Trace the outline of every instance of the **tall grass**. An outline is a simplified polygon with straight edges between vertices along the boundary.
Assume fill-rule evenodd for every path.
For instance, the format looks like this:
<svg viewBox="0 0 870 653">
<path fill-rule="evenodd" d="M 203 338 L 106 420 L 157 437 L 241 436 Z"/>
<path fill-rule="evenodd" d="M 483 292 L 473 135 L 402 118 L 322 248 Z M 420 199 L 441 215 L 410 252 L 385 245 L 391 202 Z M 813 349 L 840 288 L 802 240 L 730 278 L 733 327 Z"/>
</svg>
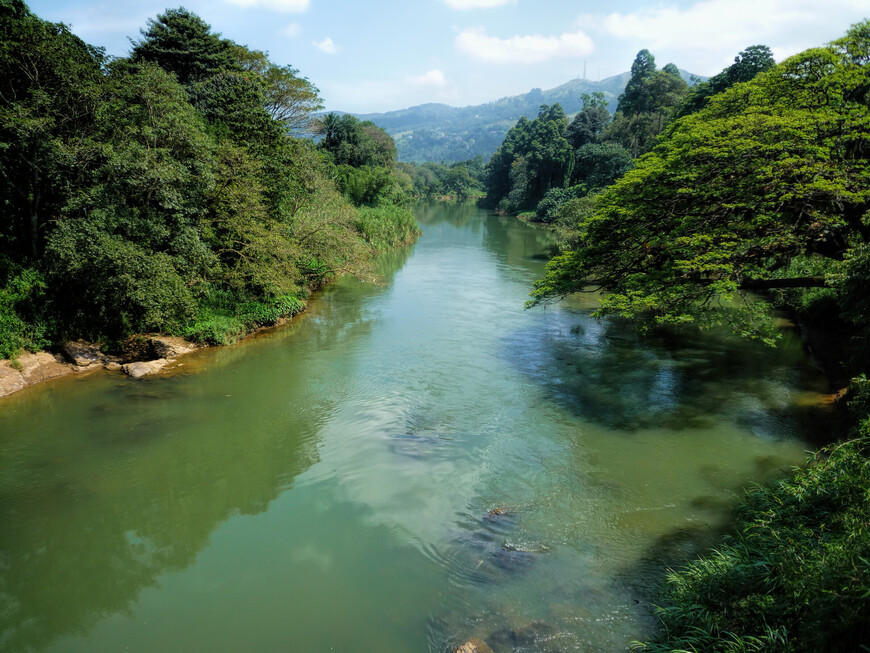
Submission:
<svg viewBox="0 0 870 653">
<path fill-rule="evenodd" d="M 408 208 L 394 205 L 384 205 L 375 207 L 359 207 L 355 225 L 366 241 L 378 252 L 383 252 L 395 247 L 411 243 L 420 235 L 420 229 L 412 213 Z"/>
<path fill-rule="evenodd" d="M 286 295 L 263 299 L 242 299 L 231 291 L 211 286 L 200 301 L 196 321 L 184 328 L 178 334 L 189 340 L 214 345 L 222 345 L 231 344 L 257 328 L 274 325 L 282 318 L 301 313 L 305 307 L 305 302 L 295 295 Z"/>
<path fill-rule="evenodd" d="M 715 551 L 667 577 L 666 605 L 657 610 L 662 624 L 662 635 L 657 641 L 633 644 L 634 650 L 654 652 L 671 651 L 739 652 L 746 651 L 787 651 L 801 652 L 870 650 L 870 459 L 870 423 L 867 419 L 857 439 L 823 449 L 812 457 L 809 466 L 796 472 L 793 478 L 749 491 L 740 509 L 740 534 Z"/>
</svg>

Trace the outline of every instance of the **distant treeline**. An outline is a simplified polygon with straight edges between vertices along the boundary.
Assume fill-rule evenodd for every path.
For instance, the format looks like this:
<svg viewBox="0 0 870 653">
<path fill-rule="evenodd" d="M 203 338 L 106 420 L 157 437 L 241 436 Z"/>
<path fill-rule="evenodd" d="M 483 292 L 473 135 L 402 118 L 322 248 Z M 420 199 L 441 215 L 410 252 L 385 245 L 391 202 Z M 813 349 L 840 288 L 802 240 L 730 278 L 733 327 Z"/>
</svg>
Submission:
<svg viewBox="0 0 870 653">
<path fill-rule="evenodd" d="M 631 67 L 631 74 L 612 117 L 608 109 L 608 98 L 602 93 L 583 94 L 581 109 L 570 122 L 560 104 L 543 105 L 534 120 L 522 118 L 510 131 L 487 165 L 485 182 L 487 195 L 484 205 L 505 212 L 534 211 L 537 220 L 553 223 L 560 207 L 570 200 L 592 194 L 611 184 L 631 168 L 635 159 L 650 149 L 658 136 L 674 118 L 694 112 L 703 107 L 709 98 L 742 81 L 747 81 L 775 64 L 767 46 L 753 46 L 738 54 L 733 65 L 711 79 L 690 87 L 674 63 L 657 70 L 654 56 L 647 50 L 639 51 Z"/>
<path fill-rule="evenodd" d="M 202 19 L 185 9 L 171 9 L 149 21 L 127 57 L 109 58 L 101 48 L 86 44 L 64 26 L 39 19 L 19 0 L 0 0 L 0 251 L 0 357 L 51 346 L 65 339 L 82 337 L 114 347 L 130 333 L 161 331 L 210 342 L 223 342 L 300 310 L 308 293 L 341 272 L 368 276 L 375 251 L 413 240 L 419 231 L 409 210 L 410 184 L 395 168 L 395 146 L 388 134 L 368 123 L 314 124 L 311 116 L 322 107 L 317 88 L 292 67 L 271 62 L 266 54 L 216 35 Z M 326 130 L 319 147 L 303 135 L 315 129 Z"/>
<path fill-rule="evenodd" d="M 399 163 L 397 167 L 410 177 L 414 194 L 419 198 L 448 197 L 461 200 L 482 196 L 485 170 L 482 156 L 478 156 L 473 159 L 450 164 L 429 162 L 420 164 Z"/>
</svg>

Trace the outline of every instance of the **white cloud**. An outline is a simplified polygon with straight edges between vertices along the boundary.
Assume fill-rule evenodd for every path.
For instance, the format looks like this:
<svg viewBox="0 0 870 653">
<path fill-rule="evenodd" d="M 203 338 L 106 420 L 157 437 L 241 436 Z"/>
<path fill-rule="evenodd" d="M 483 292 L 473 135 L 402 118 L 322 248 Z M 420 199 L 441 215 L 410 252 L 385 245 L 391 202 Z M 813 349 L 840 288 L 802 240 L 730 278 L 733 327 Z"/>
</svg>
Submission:
<svg viewBox="0 0 870 653">
<path fill-rule="evenodd" d="M 279 30 L 279 34 L 287 37 L 294 38 L 298 36 L 302 30 L 300 23 L 294 22 Z"/>
<path fill-rule="evenodd" d="M 406 83 L 415 86 L 423 86 L 442 87 L 446 85 L 446 79 L 444 73 L 438 69 L 432 69 L 420 75 L 413 75 L 405 78 Z"/>
<path fill-rule="evenodd" d="M 594 45 L 590 38 L 582 31 L 550 36 L 534 35 L 522 36 L 518 35 L 505 39 L 487 35 L 483 28 L 468 28 L 456 35 L 455 45 L 461 51 L 479 60 L 494 63 L 537 63 L 556 58 L 585 56 L 594 50 Z"/>
<path fill-rule="evenodd" d="M 317 41 L 313 42 L 313 45 L 323 52 L 330 54 L 338 54 L 339 49 L 332 40 L 331 38 L 327 37 L 321 41 Z"/>
<path fill-rule="evenodd" d="M 703 74 L 713 74 L 730 63 L 739 51 L 752 44 L 765 44 L 771 47 L 778 58 L 790 55 L 807 48 L 819 45 L 844 33 L 849 25 L 860 20 L 867 11 L 866 0 L 827 0 L 823 7 L 815 0 L 703 0 L 685 8 L 674 5 L 639 10 L 631 13 L 613 13 L 608 15 L 582 16 L 579 23 L 585 27 L 595 27 L 608 34 L 650 49 L 657 59 L 677 60 L 681 66 Z"/>
<path fill-rule="evenodd" d="M 463 10 L 467 10 L 479 8 L 491 8 L 500 6 L 515 2 L 517 0 L 444 0 L 445 4 L 454 9 Z"/>
<path fill-rule="evenodd" d="M 261 7 L 278 12 L 289 13 L 304 13 L 309 8 L 310 0 L 224 0 L 228 3 L 244 7 Z"/>
</svg>

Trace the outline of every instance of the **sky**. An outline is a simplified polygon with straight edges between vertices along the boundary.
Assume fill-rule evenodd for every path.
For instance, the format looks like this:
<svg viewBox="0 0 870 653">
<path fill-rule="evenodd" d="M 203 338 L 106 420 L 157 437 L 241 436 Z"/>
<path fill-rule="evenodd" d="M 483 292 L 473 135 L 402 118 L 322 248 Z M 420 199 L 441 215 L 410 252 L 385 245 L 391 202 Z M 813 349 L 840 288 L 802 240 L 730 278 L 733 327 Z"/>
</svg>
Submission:
<svg viewBox="0 0 870 653">
<path fill-rule="evenodd" d="M 575 78 L 602 79 L 628 70 L 638 50 L 648 48 L 660 67 L 672 62 L 693 74 L 711 76 L 730 64 L 736 54 L 751 44 L 770 46 L 777 60 L 841 37 L 850 25 L 870 17 L 870 0 L 680 0 L 658 4 L 636 0 L 612 0 L 608 3 L 585 0 L 211 0 L 186 0 L 183 6 L 199 15 L 224 37 L 269 53 L 273 63 L 293 66 L 318 87 L 328 110 L 362 113 L 394 110 L 433 101 L 464 107 L 528 92 L 532 88 L 550 89 Z M 150 0 L 32 0 L 27 5 L 43 19 L 69 24 L 73 32 L 91 44 L 105 47 L 110 55 L 123 56 L 148 20 L 174 4 Z"/>
</svg>

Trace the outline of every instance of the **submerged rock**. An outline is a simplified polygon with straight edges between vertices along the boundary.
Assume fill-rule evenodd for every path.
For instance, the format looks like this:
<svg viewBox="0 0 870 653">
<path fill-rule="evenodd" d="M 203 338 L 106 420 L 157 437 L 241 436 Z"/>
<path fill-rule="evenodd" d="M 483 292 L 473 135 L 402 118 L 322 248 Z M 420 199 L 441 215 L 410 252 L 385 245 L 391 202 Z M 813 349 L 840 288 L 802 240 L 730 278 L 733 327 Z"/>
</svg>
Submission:
<svg viewBox="0 0 870 653">
<path fill-rule="evenodd" d="M 537 650 L 539 646 L 555 637 L 556 629 L 551 625 L 541 621 L 535 621 L 518 628 L 507 628 L 494 632 L 488 639 L 494 642 L 494 645 L 512 648 L 519 647 L 525 649 L 531 647 Z"/>
<path fill-rule="evenodd" d="M 478 638 L 472 638 L 460 646 L 453 649 L 453 653 L 493 653 L 492 649 L 482 640 Z"/>
</svg>

